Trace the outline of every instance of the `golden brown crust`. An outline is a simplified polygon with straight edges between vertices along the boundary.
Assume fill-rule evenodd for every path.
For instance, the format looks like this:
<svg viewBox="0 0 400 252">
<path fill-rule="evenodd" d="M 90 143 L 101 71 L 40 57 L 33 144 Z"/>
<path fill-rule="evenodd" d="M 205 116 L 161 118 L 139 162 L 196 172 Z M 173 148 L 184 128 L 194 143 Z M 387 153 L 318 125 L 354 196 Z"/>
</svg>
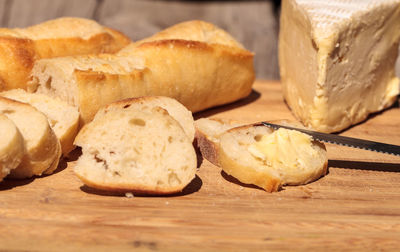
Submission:
<svg viewBox="0 0 400 252">
<path fill-rule="evenodd" d="M 74 174 L 83 182 L 83 183 L 89 187 L 97 189 L 103 191 L 118 193 L 131 193 L 138 194 L 153 195 L 151 194 L 158 195 L 168 195 L 176 193 L 182 192 L 183 189 L 180 187 L 175 187 L 177 188 L 170 187 L 167 189 L 160 188 L 155 190 L 154 187 L 146 187 L 145 185 L 141 184 L 142 185 L 122 184 L 115 185 L 111 184 L 102 184 L 89 180 L 85 177 L 77 173 Z"/>
<path fill-rule="evenodd" d="M 230 47 L 225 45 L 217 44 L 210 44 L 205 42 L 189 40 L 179 39 L 170 39 L 166 40 L 158 40 L 146 42 L 137 45 L 136 49 L 144 48 L 165 47 L 172 47 L 185 48 L 197 50 L 202 51 L 208 51 L 206 50 L 213 51 L 216 47 L 224 53 L 231 55 L 235 57 L 239 57 L 244 59 L 247 58 L 253 58 L 254 54 L 244 49 L 236 47 Z"/>
<path fill-rule="evenodd" d="M 103 52 L 104 53 L 113 53 L 117 52 L 123 48 L 131 43 L 132 43 L 131 39 L 123 33 L 115 29 L 110 28 L 108 27 L 104 27 L 104 28 L 107 32 L 111 34 L 114 40 L 113 43 L 108 44 L 108 45 Z"/>
<path fill-rule="evenodd" d="M 191 20 L 193 21 L 188 21 L 177 24 L 170 27 L 157 33 L 152 36 L 139 41 L 134 44 L 141 44 L 147 42 L 154 41 L 158 41 L 179 39 L 189 41 L 198 41 L 209 44 L 219 44 L 233 48 L 239 48 L 244 49 L 243 45 L 238 42 L 229 34 L 225 31 L 217 27 L 210 23 L 205 22 L 200 20 Z"/>
<path fill-rule="evenodd" d="M 279 190 L 282 182 L 279 178 L 274 176 L 270 173 L 263 171 L 258 171 L 250 167 L 243 166 L 238 163 L 234 161 L 220 148 L 219 155 L 219 161 L 223 169 L 227 174 L 232 176 L 236 178 L 243 183 L 248 184 L 253 184 L 263 189 L 268 192 L 274 192 Z"/>
<path fill-rule="evenodd" d="M 106 54 L 41 60 L 35 64 L 31 86 L 31 90 L 59 97 L 78 107 L 81 114 L 82 124 L 90 122 L 94 117 L 97 111 L 108 104 L 125 98 L 145 96 L 165 96 L 176 99 L 192 112 L 196 112 L 212 107 L 232 102 L 250 95 L 255 77 L 253 62 L 254 54 L 246 50 L 225 32 L 205 22 L 194 21 L 179 24 L 174 27 L 142 41 L 128 45 L 115 55 Z"/>
<path fill-rule="evenodd" d="M 242 49 L 232 50 L 225 46 L 216 44 L 210 45 L 200 42 L 177 40 L 170 40 L 166 41 L 150 42 L 139 46 L 135 55 L 144 59 L 145 63 L 145 69 L 138 69 L 126 74 L 113 74 L 102 72 L 76 70 L 74 74 L 78 86 L 79 100 L 79 106 L 84 124 L 91 121 L 98 109 L 108 104 L 125 98 L 152 95 L 166 96 L 176 99 L 191 111 L 196 112 L 212 107 L 232 102 L 245 97 L 250 94 L 255 77 L 253 66 L 253 54 Z"/>
<path fill-rule="evenodd" d="M 33 41 L 28 39 L 9 37 L 0 37 L 0 91 L 2 90 L 21 87 L 25 83 L 28 81 L 28 72 L 33 66 L 34 62 L 37 58 L 34 48 Z"/>
<path fill-rule="evenodd" d="M 73 55 L 105 53 L 115 53 L 128 44 L 130 40 L 120 32 L 107 28 L 103 28 L 103 31 L 93 35 L 88 38 L 78 37 L 52 37 L 50 33 L 46 38 L 39 38 L 32 35 L 29 38 L 29 32 L 20 32 L 32 30 L 31 27 L 26 29 L 2 29 L 0 36 L 0 91 L 16 88 L 21 88 L 26 89 L 26 84 L 29 80 L 29 75 L 35 61 L 42 58 L 48 58 L 65 56 L 69 55 Z M 65 22 L 65 27 L 68 27 L 69 23 L 75 20 L 70 18 L 63 21 L 59 21 L 58 28 L 63 29 L 62 22 Z M 43 24 L 44 33 L 48 32 L 48 24 Z M 33 28 L 39 31 L 41 23 Z M 84 26 L 86 22 L 79 22 Z"/>
</svg>

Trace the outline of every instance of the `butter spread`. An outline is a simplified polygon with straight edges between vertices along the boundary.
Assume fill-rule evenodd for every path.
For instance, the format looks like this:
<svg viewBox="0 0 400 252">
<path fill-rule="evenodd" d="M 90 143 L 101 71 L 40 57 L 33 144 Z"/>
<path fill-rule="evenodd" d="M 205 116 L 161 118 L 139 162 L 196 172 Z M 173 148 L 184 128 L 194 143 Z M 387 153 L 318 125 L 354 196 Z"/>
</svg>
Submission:
<svg viewBox="0 0 400 252">
<path fill-rule="evenodd" d="M 260 140 L 249 146 L 248 150 L 255 158 L 263 162 L 265 165 L 282 172 L 281 173 L 286 173 L 289 171 L 302 170 L 307 169 L 308 164 L 312 163 L 312 160 L 315 159 L 318 154 L 316 150 L 312 146 L 312 137 L 298 131 L 281 128 L 268 135 L 263 135 Z"/>
</svg>

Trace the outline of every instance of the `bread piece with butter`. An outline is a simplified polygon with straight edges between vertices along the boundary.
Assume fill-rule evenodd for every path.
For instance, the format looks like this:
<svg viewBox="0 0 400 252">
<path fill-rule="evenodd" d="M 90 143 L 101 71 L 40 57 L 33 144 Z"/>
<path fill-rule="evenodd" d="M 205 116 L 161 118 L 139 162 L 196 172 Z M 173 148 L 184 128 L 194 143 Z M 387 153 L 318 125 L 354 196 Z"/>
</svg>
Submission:
<svg viewBox="0 0 400 252">
<path fill-rule="evenodd" d="M 79 113 L 76 107 L 70 106 L 65 102 L 57 98 L 53 98 L 42 94 L 33 93 L 29 93 L 22 89 L 15 89 L 7 91 L 1 92 L 0 95 L 1 96 L 27 103 L 33 106 L 41 112 L 45 114 L 51 127 L 60 141 L 62 152 L 65 156 L 74 149 L 73 141 L 78 132 L 79 122 Z"/>
<path fill-rule="evenodd" d="M 1 138 L 0 145 L 0 181 L 10 173 L 10 171 L 14 169 L 21 163 L 23 155 L 25 154 L 24 140 L 20 132 L 14 123 L 4 115 L 0 113 L 0 134 Z"/>
<path fill-rule="evenodd" d="M 179 123 L 169 115 L 167 111 L 159 107 L 155 107 L 150 110 L 113 110 L 97 118 L 90 123 L 85 125 L 79 133 L 75 141 L 77 145 L 82 147 L 82 154 L 79 158 L 74 169 L 76 175 L 88 186 L 107 191 L 140 193 L 161 194 L 169 194 L 182 191 L 185 186 L 195 177 L 197 159 L 192 143 Z"/>
<path fill-rule="evenodd" d="M 310 136 L 295 130 L 280 129 L 274 130 L 266 126 L 254 125 L 246 125 L 230 129 L 220 136 L 219 157 L 219 161 L 222 169 L 228 174 L 234 177 L 243 183 L 256 185 L 269 192 L 277 191 L 282 185 L 299 185 L 311 182 L 326 174 L 328 161 L 326 150 L 324 144 L 313 140 Z"/>
<path fill-rule="evenodd" d="M 254 79 L 253 54 L 245 49 L 227 33 L 211 24 L 200 21 L 189 21 L 171 27 L 141 42 L 131 44 L 115 55 L 108 54 L 37 60 L 32 71 L 32 81 L 29 85 L 29 91 L 43 93 L 51 96 L 58 97 L 79 108 L 83 124 L 90 122 L 100 108 L 110 103 L 127 98 L 145 96 L 166 96 L 176 99 L 191 111 L 196 112 L 210 107 L 228 103 L 246 97 L 251 91 Z"/>
<path fill-rule="evenodd" d="M 21 133 L 23 137 L 26 150 L 18 167 L 12 170 L 8 176 L 12 178 L 22 179 L 31 177 L 35 175 L 50 174 L 56 169 L 61 155 L 61 145 L 54 132 L 51 128 L 45 115 L 37 110 L 31 105 L 0 96 L 0 113 L 3 114 L 13 121 Z"/>
<path fill-rule="evenodd" d="M 279 49 L 279 63 L 284 96 L 294 115 L 306 125 L 319 131 L 328 132 L 340 131 L 367 118 L 369 114 L 385 109 L 394 103 L 399 92 L 399 80 L 395 75 L 394 68 L 397 56 L 400 37 L 400 0 L 335 0 L 331 1 L 317 0 L 284 0 L 282 4 L 282 10 L 280 20 Z"/>
<path fill-rule="evenodd" d="M 73 55 L 80 55 L 94 53 L 115 53 L 132 41 L 121 33 L 110 28 L 104 27 L 92 20 L 80 18 L 65 17 L 52 20 L 29 27 L 23 29 L 19 28 L 10 29 L 6 28 L 0 28 L 0 90 L 7 90 L 15 88 L 21 88 L 26 89 L 27 82 L 29 81 L 29 75 L 35 61 L 44 58 L 49 58 Z"/>
<path fill-rule="evenodd" d="M 243 124 L 235 121 L 216 118 L 200 118 L 194 122 L 196 131 L 195 136 L 196 141 L 195 142 L 201 153 L 203 158 L 207 160 L 216 166 L 220 166 L 218 158 L 219 146 L 219 140 L 220 136 L 228 130 L 232 128 L 240 126 L 245 124 Z"/>
<path fill-rule="evenodd" d="M 99 118 L 110 112 L 118 110 L 146 110 L 151 111 L 155 107 L 160 107 L 164 109 L 178 122 L 179 122 L 191 142 L 193 142 L 195 133 L 194 122 L 193 117 L 191 112 L 185 108 L 182 104 L 175 100 L 175 99 L 163 96 L 146 96 L 144 97 L 130 98 L 115 102 L 110 104 L 105 107 L 101 108 L 96 114 L 94 120 Z"/>
</svg>

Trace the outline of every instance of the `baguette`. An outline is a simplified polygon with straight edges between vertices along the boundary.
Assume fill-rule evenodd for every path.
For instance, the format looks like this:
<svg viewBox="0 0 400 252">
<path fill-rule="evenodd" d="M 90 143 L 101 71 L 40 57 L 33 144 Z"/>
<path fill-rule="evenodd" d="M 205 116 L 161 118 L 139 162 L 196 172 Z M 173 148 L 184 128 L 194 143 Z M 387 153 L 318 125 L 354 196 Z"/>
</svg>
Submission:
<svg viewBox="0 0 400 252">
<path fill-rule="evenodd" d="M 158 194 L 168 194 L 181 191 L 195 176 L 197 160 L 192 144 L 179 123 L 170 116 L 167 111 L 159 107 L 155 107 L 151 110 L 114 110 L 99 117 L 83 127 L 76 138 L 75 144 L 82 147 L 82 154 L 79 158 L 74 169 L 75 174 L 88 186 L 102 190 L 118 192 L 124 192 Z"/>
<path fill-rule="evenodd" d="M 27 89 L 26 83 L 29 81 L 29 75 L 35 61 L 39 59 L 65 56 L 72 55 L 78 55 L 94 53 L 115 53 L 130 42 L 129 38 L 117 31 L 102 26 L 91 20 L 79 18 L 61 18 L 52 20 L 33 26 L 22 29 L 18 28 L 13 29 L 1 28 L 0 31 L 0 90 L 7 90 L 17 88 Z"/>
<path fill-rule="evenodd" d="M 57 166 L 61 155 L 61 145 L 54 132 L 51 128 L 45 115 L 37 110 L 33 106 L 0 96 L 0 112 L 13 121 L 23 136 L 26 150 L 21 162 L 15 169 L 11 170 L 9 177 L 21 179 L 31 177 L 35 175 L 41 175 L 44 173 L 48 174 L 52 173 Z"/>
<path fill-rule="evenodd" d="M 24 141 L 22 136 L 20 132 L 16 126 L 12 121 L 2 114 L 0 114 L 0 133 L 1 137 L 0 146 L 0 182 L 9 174 L 11 170 L 15 169 L 21 162 L 25 151 Z"/>
<path fill-rule="evenodd" d="M 309 136 L 298 131 L 284 129 L 274 130 L 265 126 L 257 125 L 246 125 L 230 129 L 221 135 L 219 149 L 219 160 L 221 167 L 226 173 L 247 184 L 253 184 L 269 192 L 277 191 L 284 185 L 299 185 L 308 183 L 317 179 L 326 174 L 327 170 L 327 154 L 324 144 L 314 140 Z"/>
<path fill-rule="evenodd" d="M 12 99 L 22 102 L 28 103 L 33 106 L 41 112 L 45 114 L 51 127 L 54 131 L 61 144 L 62 154 L 66 155 L 74 149 L 73 141 L 78 132 L 79 122 L 79 113 L 76 108 L 67 104 L 67 103 L 56 98 L 52 98 L 42 94 L 29 93 L 21 89 L 15 89 L 7 91 L 1 92 L 0 96 L 6 97 Z"/>
<path fill-rule="evenodd" d="M 126 98 L 157 95 L 170 97 L 176 99 L 191 111 L 195 112 L 215 106 L 232 102 L 245 97 L 250 93 L 254 79 L 253 54 L 245 49 L 228 34 L 212 25 L 201 21 L 192 21 L 176 25 L 144 41 L 130 44 L 116 55 L 109 54 L 48 59 L 43 59 L 36 62 L 32 72 L 32 80 L 29 84 L 29 91 L 42 93 L 58 97 L 79 108 L 83 124 L 90 122 L 100 108 L 110 103 Z"/>
<path fill-rule="evenodd" d="M 98 111 L 94 119 L 95 120 L 103 116 L 108 113 L 118 110 L 151 110 L 155 107 L 160 107 L 164 109 L 178 122 L 179 122 L 188 137 L 191 142 L 193 142 L 195 133 L 194 122 L 193 118 L 192 113 L 188 110 L 181 104 L 175 100 L 171 98 L 162 96 L 148 96 L 146 97 L 130 98 L 112 103 Z"/>
</svg>

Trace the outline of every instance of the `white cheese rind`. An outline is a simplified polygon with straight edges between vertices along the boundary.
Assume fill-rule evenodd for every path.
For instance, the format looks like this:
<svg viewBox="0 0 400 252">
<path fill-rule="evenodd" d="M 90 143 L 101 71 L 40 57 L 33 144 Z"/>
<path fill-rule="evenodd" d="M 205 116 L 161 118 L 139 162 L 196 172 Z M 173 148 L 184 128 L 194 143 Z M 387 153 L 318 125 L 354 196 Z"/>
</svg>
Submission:
<svg viewBox="0 0 400 252">
<path fill-rule="evenodd" d="M 320 131 L 329 132 L 340 131 L 367 118 L 370 113 L 376 112 L 388 107 L 394 103 L 399 91 L 399 81 L 395 74 L 394 68 L 397 57 L 400 34 L 400 0 L 368 0 L 364 1 L 348 0 L 321 1 L 313 0 L 286 0 L 282 4 L 279 50 L 279 60 L 284 97 L 295 115 L 306 125 Z"/>
</svg>

